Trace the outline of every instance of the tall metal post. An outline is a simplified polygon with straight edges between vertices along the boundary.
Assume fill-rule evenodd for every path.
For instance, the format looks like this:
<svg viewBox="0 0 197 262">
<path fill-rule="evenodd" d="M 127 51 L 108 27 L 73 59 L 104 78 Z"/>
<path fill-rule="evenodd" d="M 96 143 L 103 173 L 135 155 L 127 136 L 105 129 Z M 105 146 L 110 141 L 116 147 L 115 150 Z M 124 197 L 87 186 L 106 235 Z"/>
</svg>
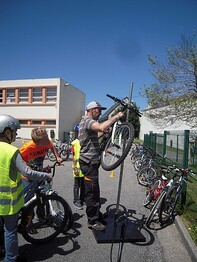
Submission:
<svg viewBox="0 0 197 262">
<path fill-rule="evenodd" d="M 118 216 L 120 201 L 120 199 L 122 184 L 123 171 L 124 167 L 124 161 L 123 161 L 120 167 L 119 185 L 118 190 L 117 201 L 116 208 L 116 212 L 115 216 L 117 217 Z M 129 105 L 131 103 L 132 95 L 133 88 L 133 84 L 131 81 L 130 89 L 129 102 L 128 101 Z M 129 108 L 127 111 L 126 121 L 128 122 L 129 118 Z M 123 146 L 123 151 L 124 149 L 124 144 Z"/>
<path fill-rule="evenodd" d="M 130 86 L 130 90 L 129 99 L 128 103 L 130 104 L 132 100 L 133 84 L 133 83 L 131 80 Z M 127 110 L 127 115 L 126 119 L 127 123 L 129 119 L 129 112 L 130 112 L 128 108 Z"/>
</svg>

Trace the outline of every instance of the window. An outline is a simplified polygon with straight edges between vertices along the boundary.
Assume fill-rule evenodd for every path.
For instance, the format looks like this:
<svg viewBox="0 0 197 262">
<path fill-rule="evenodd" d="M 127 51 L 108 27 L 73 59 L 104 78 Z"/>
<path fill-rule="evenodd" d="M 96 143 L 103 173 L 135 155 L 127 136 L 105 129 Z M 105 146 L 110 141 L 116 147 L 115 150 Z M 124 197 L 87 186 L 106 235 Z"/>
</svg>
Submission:
<svg viewBox="0 0 197 262">
<path fill-rule="evenodd" d="M 40 120 L 32 120 L 32 125 L 41 125 L 42 123 L 42 121 Z"/>
<path fill-rule="evenodd" d="M 46 88 L 46 102 L 56 102 L 57 98 L 57 88 L 55 87 L 51 88 Z"/>
<path fill-rule="evenodd" d="M 32 102 L 42 102 L 42 88 L 33 88 L 33 93 Z"/>
<path fill-rule="evenodd" d="M 45 125 L 56 125 L 56 120 L 46 120 Z"/>
<path fill-rule="evenodd" d="M 19 120 L 19 123 L 22 125 L 28 125 L 28 120 Z"/>
<path fill-rule="evenodd" d="M 2 100 L 3 93 L 1 88 L 0 91 L 0 103 L 2 103 L 3 98 Z"/>
<path fill-rule="evenodd" d="M 6 103 L 15 103 L 15 89 L 7 89 L 6 98 Z"/>
<path fill-rule="evenodd" d="M 22 102 L 28 102 L 28 89 L 26 88 L 24 89 L 19 89 L 19 103 Z"/>
</svg>

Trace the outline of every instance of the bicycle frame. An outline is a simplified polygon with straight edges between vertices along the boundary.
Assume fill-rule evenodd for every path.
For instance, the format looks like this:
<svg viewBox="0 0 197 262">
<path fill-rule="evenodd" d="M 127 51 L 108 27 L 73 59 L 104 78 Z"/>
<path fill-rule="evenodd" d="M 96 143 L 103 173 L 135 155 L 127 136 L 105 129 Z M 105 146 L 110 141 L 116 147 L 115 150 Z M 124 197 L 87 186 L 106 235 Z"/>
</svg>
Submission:
<svg viewBox="0 0 197 262">
<path fill-rule="evenodd" d="M 101 161 L 101 165 L 105 171 L 110 171 L 116 168 L 123 162 L 130 150 L 134 139 L 134 135 L 135 131 L 133 125 L 129 122 L 123 122 L 119 120 L 112 125 L 112 130 L 107 134 L 103 134 L 99 139 L 100 145 Z M 109 97 L 113 100 L 119 105 L 123 106 L 123 112 L 128 109 L 130 109 L 140 116 L 142 116 L 141 115 L 136 108 L 130 104 L 128 104 L 124 101 L 110 95 L 106 95 Z"/>
<path fill-rule="evenodd" d="M 153 197 L 153 201 L 155 201 L 158 197 L 160 194 L 162 190 L 162 188 L 164 188 L 167 184 L 167 180 L 164 180 L 160 181 L 159 185 L 150 189 L 150 193 L 151 192 L 153 191 L 154 193 Z"/>
<path fill-rule="evenodd" d="M 38 181 L 29 181 L 27 185 L 24 189 L 25 201 L 24 208 L 26 208 L 36 199 L 40 199 L 40 203 L 41 202 L 43 201 L 41 199 L 43 195 L 58 194 L 52 190 L 52 180 L 46 183 L 46 181 L 42 181 L 42 182 L 39 186 Z M 51 166 L 48 166 L 47 169 L 49 170 L 53 169 L 52 177 L 56 176 L 55 175 L 55 168 L 57 164 L 60 165 L 57 161 Z M 32 168 L 36 170 L 40 170 L 40 167 L 36 166 L 32 166 Z M 53 209 L 51 204 L 50 202 L 50 206 L 51 214 L 53 214 Z M 45 169 L 44 167 L 43 169 Z"/>
<path fill-rule="evenodd" d="M 24 189 L 26 198 L 25 205 L 20 211 L 18 219 L 18 232 L 21 233 L 26 241 L 37 244 L 45 243 L 53 239 L 60 233 L 64 230 L 65 232 L 69 230 L 72 224 L 72 211 L 69 205 L 66 200 L 57 194 L 52 188 L 52 180 L 49 182 L 44 182 L 39 185 L 39 182 L 35 181 L 30 181 L 29 185 Z M 52 176 L 56 175 L 55 174 L 55 167 L 58 162 L 55 162 L 50 168 L 53 168 Z M 49 166 L 45 168 L 49 169 Z M 36 167 L 33 168 L 36 169 Z"/>
</svg>

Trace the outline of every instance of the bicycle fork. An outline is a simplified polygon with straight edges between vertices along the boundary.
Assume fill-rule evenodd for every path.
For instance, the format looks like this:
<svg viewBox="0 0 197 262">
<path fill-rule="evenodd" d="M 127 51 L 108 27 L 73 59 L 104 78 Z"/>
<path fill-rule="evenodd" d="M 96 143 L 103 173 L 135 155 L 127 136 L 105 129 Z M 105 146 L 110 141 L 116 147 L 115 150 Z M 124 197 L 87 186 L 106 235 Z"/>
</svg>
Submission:
<svg viewBox="0 0 197 262">
<path fill-rule="evenodd" d="M 117 128 L 118 122 L 115 122 L 113 128 L 111 137 L 112 143 L 112 144 L 116 144 L 114 143 L 115 139 L 115 133 Z M 119 139 L 118 144 L 115 145 L 119 148 L 121 147 L 122 136 L 122 133 L 121 132 L 118 138 Z"/>
</svg>

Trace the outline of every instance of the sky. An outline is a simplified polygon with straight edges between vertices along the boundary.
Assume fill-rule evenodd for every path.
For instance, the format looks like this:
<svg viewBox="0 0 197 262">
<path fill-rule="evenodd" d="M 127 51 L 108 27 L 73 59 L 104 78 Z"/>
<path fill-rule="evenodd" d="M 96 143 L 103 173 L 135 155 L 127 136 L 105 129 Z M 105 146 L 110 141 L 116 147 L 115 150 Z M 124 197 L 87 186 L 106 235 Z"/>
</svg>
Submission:
<svg viewBox="0 0 197 262">
<path fill-rule="evenodd" d="M 110 107 L 113 103 L 105 94 L 110 94 L 119 98 L 130 97 L 142 111 L 146 107 L 147 101 L 141 94 L 145 86 L 149 86 L 156 81 L 151 74 L 151 66 L 148 60 L 148 55 L 156 56 L 165 63 L 167 61 L 166 48 L 178 45 L 182 34 L 188 36 L 197 31 L 197 0 L 0 0 L 0 80 L 9 80 L 47 78 L 62 78 L 86 94 L 86 104 L 93 100 L 99 102 L 104 106 Z"/>
</svg>

